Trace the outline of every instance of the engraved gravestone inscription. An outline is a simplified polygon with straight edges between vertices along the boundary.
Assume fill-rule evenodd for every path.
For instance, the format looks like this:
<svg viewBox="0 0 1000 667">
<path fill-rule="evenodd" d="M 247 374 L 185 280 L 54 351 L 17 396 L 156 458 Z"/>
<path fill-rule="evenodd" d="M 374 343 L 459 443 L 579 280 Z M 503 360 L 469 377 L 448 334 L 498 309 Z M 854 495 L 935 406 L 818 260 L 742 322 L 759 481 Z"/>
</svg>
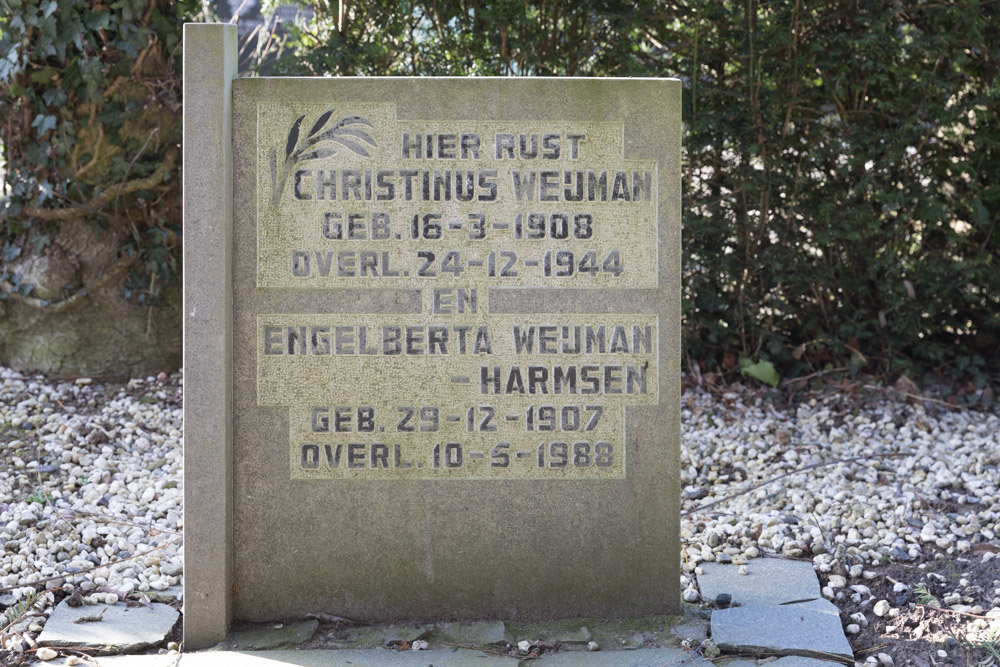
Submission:
<svg viewBox="0 0 1000 667">
<path fill-rule="evenodd" d="M 265 289 L 341 289 L 419 286 L 423 313 L 412 315 L 257 315 L 257 405 L 289 409 L 291 477 L 296 478 L 621 478 L 625 476 L 624 406 L 658 404 L 656 313 L 509 315 L 487 313 L 485 295 L 494 287 L 636 288 L 657 286 L 657 249 L 653 239 L 657 226 L 655 161 L 623 159 L 622 122 L 398 121 L 395 104 L 352 104 L 349 115 L 337 115 L 334 108 L 257 104 L 258 136 L 276 139 L 272 148 L 262 142 L 257 149 L 257 287 Z M 368 394 L 359 394 L 357 384 L 336 380 L 366 375 L 380 379 Z"/>
<path fill-rule="evenodd" d="M 410 618 L 537 618 L 634 615 L 674 611 L 678 605 L 679 296 L 679 82 L 668 80 L 344 79 L 237 79 L 232 81 L 231 392 L 231 457 L 225 465 L 232 493 L 224 563 L 214 563 L 226 586 L 221 604 L 233 618 L 259 622 L 319 611 L 370 621 Z"/>
</svg>

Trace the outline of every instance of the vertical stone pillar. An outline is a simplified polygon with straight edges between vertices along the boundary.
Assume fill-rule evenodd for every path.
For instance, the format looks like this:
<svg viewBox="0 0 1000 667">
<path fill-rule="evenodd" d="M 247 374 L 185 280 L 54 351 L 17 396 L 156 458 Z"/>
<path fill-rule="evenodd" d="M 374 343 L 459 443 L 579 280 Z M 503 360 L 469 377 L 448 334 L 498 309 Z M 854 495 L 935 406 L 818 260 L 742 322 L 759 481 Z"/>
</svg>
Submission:
<svg viewBox="0 0 1000 667">
<path fill-rule="evenodd" d="M 224 24 L 185 24 L 183 34 L 183 164 L 184 356 L 184 643 L 190 650 L 212 645 L 226 638 L 231 617 L 232 461 L 232 301 L 231 259 L 233 212 L 231 88 L 237 73 L 237 27 Z"/>
</svg>

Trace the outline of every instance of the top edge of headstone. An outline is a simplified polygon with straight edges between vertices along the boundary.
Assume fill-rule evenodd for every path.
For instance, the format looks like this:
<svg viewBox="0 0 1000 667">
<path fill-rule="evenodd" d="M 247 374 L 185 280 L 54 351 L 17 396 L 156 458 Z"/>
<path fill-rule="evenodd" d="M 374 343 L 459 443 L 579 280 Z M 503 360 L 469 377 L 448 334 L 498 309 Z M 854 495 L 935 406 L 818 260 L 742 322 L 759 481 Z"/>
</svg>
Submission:
<svg viewBox="0 0 1000 667">
<path fill-rule="evenodd" d="M 549 81 L 600 82 L 613 82 L 617 83 L 630 81 L 641 82 L 665 82 L 680 84 L 681 80 L 675 77 L 593 77 L 571 76 L 486 76 L 470 75 L 468 76 L 312 76 L 278 76 L 274 77 L 264 76 L 242 77 L 240 78 L 267 81 L 275 80 L 282 81 L 313 80 L 378 81 L 411 81 L 418 80 L 431 81 L 435 80 L 452 81 L 456 80 L 471 81 L 487 81 L 491 82 L 506 81 Z"/>
</svg>

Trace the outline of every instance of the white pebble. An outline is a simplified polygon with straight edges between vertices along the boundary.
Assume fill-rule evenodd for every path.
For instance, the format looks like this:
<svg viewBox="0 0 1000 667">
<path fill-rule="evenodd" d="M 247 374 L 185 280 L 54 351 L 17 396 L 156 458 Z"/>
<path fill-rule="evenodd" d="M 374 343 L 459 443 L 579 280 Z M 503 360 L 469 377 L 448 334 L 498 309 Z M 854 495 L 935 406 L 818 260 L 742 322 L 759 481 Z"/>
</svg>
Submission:
<svg viewBox="0 0 1000 667">
<path fill-rule="evenodd" d="M 598 643 L 594 641 L 590 641 L 587 645 L 587 650 L 592 652 L 594 651 L 598 651 L 599 647 Z"/>
<path fill-rule="evenodd" d="M 859 634 L 861 627 L 857 624 L 852 623 L 846 626 L 845 630 L 847 634 Z"/>
<path fill-rule="evenodd" d="M 413 651 L 427 650 L 429 645 L 427 641 L 423 640 L 416 640 L 411 643 L 410 649 Z"/>
<path fill-rule="evenodd" d="M 526 640 L 520 640 L 517 645 L 519 651 L 526 653 L 530 651 L 531 647 L 531 643 Z"/>
<path fill-rule="evenodd" d="M 38 649 L 35 655 L 39 660 L 44 661 L 49 661 L 54 659 L 58 657 L 58 653 L 54 650 L 48 647 L 43 647 Z"/>
<path fill-rule="evenodd" d="M 873 611 L 877 616 L 882 617 L 886 615 L 890 611 L 891 605 L 885 600 L 880 600 L 873 606 Z"/>
<path fill-rule="evenodd" d="M 878 662 L 887 667 L 894 667 L 894 662 L 893 658 L 889 655 L 885 653 L 879 653 L 877 656 Z"/>
</svg>

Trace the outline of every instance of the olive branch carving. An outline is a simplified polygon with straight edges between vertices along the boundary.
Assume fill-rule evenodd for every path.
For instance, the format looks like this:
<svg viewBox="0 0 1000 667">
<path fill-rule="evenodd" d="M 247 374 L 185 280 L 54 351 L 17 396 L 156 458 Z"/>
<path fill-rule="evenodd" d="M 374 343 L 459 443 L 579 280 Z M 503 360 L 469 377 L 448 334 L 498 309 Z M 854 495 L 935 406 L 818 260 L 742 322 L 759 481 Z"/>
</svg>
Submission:
<svg viewBox="0 0 1000 667">
<path fill-rule="evenodd" d="M 333 116 L 334 109 L 330 109 L 318 117 L 307 134 L 301 136 L 301 126 L 306 115 L 299 116 L 293 123 L 287 136 L 283 162 L 279 171 L 278 162 L 278 147 L 273 149 L 270 156 L 270 168 L 272 192 L 271 201 L 272 208 L 278 206 L 288 178 L 298 164 L 305 161 L 334 156 L 342 147 L 364 157 L 371 157 L 366 144 L 377 148 L 377 143 L 368 132 L 356 126 L 374 127 L 366 118 L 356 115 L 345 116 L 328 128 L 324 129 Z"/>
</svg>

